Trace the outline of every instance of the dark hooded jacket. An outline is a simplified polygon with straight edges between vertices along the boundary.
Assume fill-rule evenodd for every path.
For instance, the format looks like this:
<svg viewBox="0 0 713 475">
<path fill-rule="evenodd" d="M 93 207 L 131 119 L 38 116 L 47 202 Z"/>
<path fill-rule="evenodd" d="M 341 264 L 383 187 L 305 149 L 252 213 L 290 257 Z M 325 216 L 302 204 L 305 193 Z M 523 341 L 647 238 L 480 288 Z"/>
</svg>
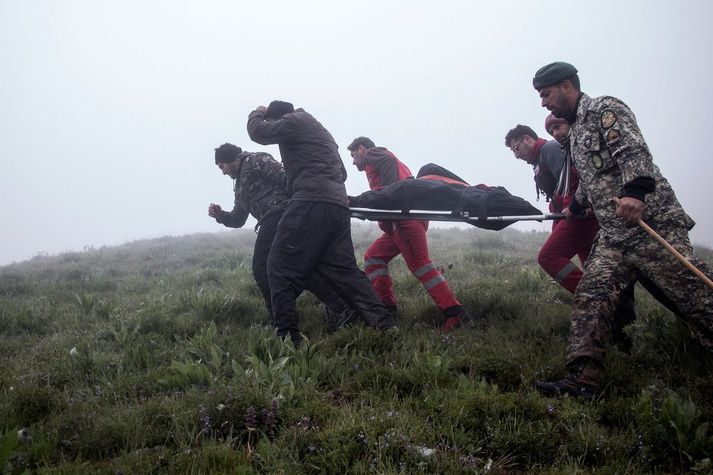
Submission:
<svg viewBox="0 0 713 475">
<path fill-rule="evenodd" d="M 286 176 L 286 190 L 290 200 L 303 201 L 317 201 L 333 203 L 348 207 L 348 202 L 344 183 L 348 175 L 338 152 L 338 146 L 330 133 L 313 116 L 300 108 L 275 120 L 266 120 L 264 112 L 257 110 L 249 114 L 247 129 L 251 140 L 263 145 L 278 144 Z"/>
</svg>

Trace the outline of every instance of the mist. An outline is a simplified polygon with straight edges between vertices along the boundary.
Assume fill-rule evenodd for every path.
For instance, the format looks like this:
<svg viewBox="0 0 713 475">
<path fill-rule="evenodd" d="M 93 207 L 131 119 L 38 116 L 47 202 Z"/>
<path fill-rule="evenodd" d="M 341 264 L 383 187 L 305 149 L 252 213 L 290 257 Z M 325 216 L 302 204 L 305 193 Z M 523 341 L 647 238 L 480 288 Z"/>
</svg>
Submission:
<svg viewBox="0 0 713 475">
<path fill-rule="evenodd" d="M 0 265 L 38 255 L 117 244 L 138 239 L 225 229 L 206 215 L 209 202 L 232 207 L 232 184 L 213 163 L 213 149 L 226 141 L 250 151 L 267 151 L 279 159 L 277 147 L 263 147 L 250 141 L 245 128 L 249 111 L 274 99 L 287 100 L 315 115 L 335 136 L 348 171 L 347 190 L 352 195 L 369 189 L 365 177 L 354 168 L 345 145 L 361 134 L 390 149 L 415 172 L 423 163 L 436 162 L 473 183 L 500 185 L 546 212 L 546 202 L 536 201 L 532 170 L 504 146 L 505 133 L 518 123 L 530 125 L 545 139 L 544 120 L 547 114 L 530 82 L 537 68 L 552 61 L 569 61 L 578 68 L 583 91 L 591 96 L 612 95 L 626 102 L 633 110 L 656 163 L 672 185 L 685 210 L 698 222 L 691 234 L 692 242 L 713 247 L 713 227 L 704 192 L 713 180 L 707 148 L 698 146 L 712 129 L 713 92 L 707 83 L 713 72 L 713 34 L 707 23 L 713 16 L 713 3 L 705 1 L 556 2 L 552 1 L 447 2 L 405 1 L 376 2 L 104 1 L 77 0 L 16 2 L 0 0 L 0 207 Z M 515 223 L 514 228 L 548 230 L 550 223 Z"/>
</svg>

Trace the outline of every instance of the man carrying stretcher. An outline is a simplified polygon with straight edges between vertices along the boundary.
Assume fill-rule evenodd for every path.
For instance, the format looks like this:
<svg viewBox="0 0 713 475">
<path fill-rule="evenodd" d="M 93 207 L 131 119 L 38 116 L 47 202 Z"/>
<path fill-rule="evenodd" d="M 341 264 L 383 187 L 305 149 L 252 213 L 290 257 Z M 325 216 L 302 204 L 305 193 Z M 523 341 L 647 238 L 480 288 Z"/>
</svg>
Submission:
<svg viewBox="0 0 713 475">
<path fill-rule="evenodd" d="M 378 223 L 383 233 L 367 250 L 364 257 L 365 272 L 371 283 L 373 289 L 390 312 L 395 316 L 397 309 L 397 301 L 393 291 L 393 283 L 389 273 L 389 262 L 401 253 L 409 269 L 425 288 L 444 316 L 443 330 L 449 331 L 462 323 L 465 313 L 460 303 L 453 294 L 446 280 L 436 266 L 430 261 L 426 236 L 429 221 L 419 220 L 401 220 L 399 221 L 379 221 Z M 392 152 L 383 147 L 376 147 L 373 141 L 366 137 L 358 137 L 347 147 L 358 170 L 366 172 L 370 190 L 377 190 L 402 180 L 414 179 L 411 172 Z"/>
</svg>

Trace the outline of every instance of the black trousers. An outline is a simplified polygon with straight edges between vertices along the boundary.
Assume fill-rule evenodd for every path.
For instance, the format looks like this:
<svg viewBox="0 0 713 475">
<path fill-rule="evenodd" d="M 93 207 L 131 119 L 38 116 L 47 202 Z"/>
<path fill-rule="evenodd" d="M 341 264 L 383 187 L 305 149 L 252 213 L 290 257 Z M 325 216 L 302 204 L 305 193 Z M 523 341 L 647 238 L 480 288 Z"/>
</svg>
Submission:
<svg viewBox="0 0 713 475">
<path fill-rule="evenodd" d="M 299 341 L 299 322 L 295 302 L 297 296 L 313 273 L 322 278 L 350 307 L 358 312 L 368 326 L 386 328 L 394 326 L 393 320 L 373 291 L 366 276 L 357 266 L 351 236 L 349 208 L 325 202 L 291 201 L 280 220 L 268 260 L 268 270 L 272 304 L 278 335 L 284 336 L 289 334 L 294 341 Z"/>
<path fill-rule="evenodd" d="M 270 252 L 283 212 L 276 212 L 265 217 L 260 225 L 255 243 L 252 264 L 252 270 L 254 278 L 263 296 L 270 318 L 274 322 L 267 265 Z M 347 305 L 331 287 L 317 274 L 312 274 L 305 283 L 304 289 L 313 293 L 319 300 L 336 313 L 340 313 L 348 309 Z"/>
</svg>

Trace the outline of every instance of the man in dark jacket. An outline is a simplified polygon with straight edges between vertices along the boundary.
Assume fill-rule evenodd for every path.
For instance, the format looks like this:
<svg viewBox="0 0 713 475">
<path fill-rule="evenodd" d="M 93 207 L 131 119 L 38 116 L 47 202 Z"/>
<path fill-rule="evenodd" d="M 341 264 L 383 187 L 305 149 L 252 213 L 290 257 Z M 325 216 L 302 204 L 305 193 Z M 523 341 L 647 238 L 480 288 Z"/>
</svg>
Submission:
<svg viewBox="0 0 713 475">
<path fill-rule="evenodd" d="M 446 280 L 436 266 L 430 260 L 426 235 L 429 221 L 417 220 L 406 220 L 402 221 L 382 221 L 378 223 L 383 233 L 367 250 L 364 257 L 365 272 L 374 290 L 392 314 L 396 314 L 397 302 L 393 289 L 393 283 L 389 273 L 389 262 L 401 253 L 410 271 L 422 284 L 444 316 L 443 329 L 449 331 L 460 324 L 464 313 L 462 306 L 453 294 Z M 370 189 L 377 190 L 401 180 L 413 179 L 413 175 L 406 165 L 391 152 L 383 147 L 376 147 L 373 141 L 367 137 L 357 137 L 347 147 L 358 170 L 366 173 Z"/>
<path fill-rule="evenodd" d="M 291 103 L 273 100 L 268 109 L 261 105 L 249 115 L 247 129 L 251 140 L 263 145 L 278 144 L 286 175 L 286 189 L 289 201 L 279 225 L 268 260 L 268 269 L 273 308 L 279 335 L 284 336 L 289 334 L 294 343 L 299 343 L 300 339 L 295 301 L 297 294 L 311 274 L 315 272 L 326 281 L 349 306 L 359 312 L 367 325 L 384 329 L 395 327 L 393 319 L 373 292 L 365 275 L 357 268 L 351 236 L 350 216 L 345 186 L 346 172 L 333 137 L 315 118 L 302 109 L 295 110 Z"/>
<path fill-rule="evenodd" d="M 270 318 L 274 322 L 272 309 L 267 267 L 268 256 L 277 230 L 277 225 L 285 210 L 288 200 L 285 190 L 285 174 L 282 165 L 269 154 L 262 152 L 246 152 L 233 144 L 227 143 L 215 149 L 215 162 L 224 175 L 230 176 L 234 181 L 234 206 L 231 212 L 222 210 L 219 205 L 211 203 L 207 213 L 218 222 L 228 227 L 241 228 L 251 214 L 258 222 L 256 227 L 257 233 L 252 262 L 253 276 L 263 296 Z M 327 307 L 331 325 L 342 326 L 354 318 L 353 312 L 346 304 L 321 278 L 313 274 L 305 284 L 305 288 L 315 294 Z"/>
</svg>

